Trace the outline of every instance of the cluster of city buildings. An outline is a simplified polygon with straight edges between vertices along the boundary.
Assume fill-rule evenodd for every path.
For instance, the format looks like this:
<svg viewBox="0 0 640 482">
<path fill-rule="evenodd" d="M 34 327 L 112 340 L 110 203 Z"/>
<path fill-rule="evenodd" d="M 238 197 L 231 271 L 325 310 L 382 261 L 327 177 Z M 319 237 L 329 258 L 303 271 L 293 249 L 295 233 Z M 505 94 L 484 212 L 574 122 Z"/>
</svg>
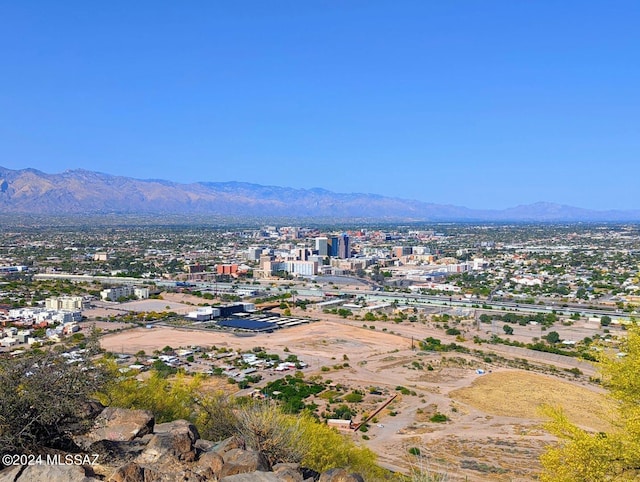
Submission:
<svg viewBox="0 0 640 482">
<path fill-rule="evenodd" d="M 333 232 L 311 227 L 289 226 L 264 226 L 260 228 L 212 229 L 197 227 L 180 230 L 144 229 L 144 240 L 135 230 L 83 231 L 74 238 L 82 242 L 77 246 L 69 246 L 69 236 L 62 234 L 41 240 L 25 239 L 26 252 L 16 255 L 19 244 L 14 241 L 4 249 L 0 245 L 1 278 L 8 279 L 30 276 L 35 280 L 50 280 L 101 285 L 99 295 L 103 300 L 116 301 L 145 298 L 169 285 L 179 288 L 181 283 L 190 288 L 200 281 L 217 283 L 211 288 L 200 285 L 195 289 L 214 297 L 224 293 L 235 299 L 256 296 L 261 280 L 353 275 L 365 280 L 376 289 L 401 289 L 470 294 L 487 297 L 490 293 L 506 297 L 539 296 L 585 300 L 624 305 L 639 304 L 640 280 L 638 276 L 638 233 L 634 226 L 603 227 L 555 226 L 484 226 L 450 225 L 437 227 L 442 231 L 407 227 L 364 228 Z M 22 295 L 15 289 L 4 292 L 0 282 L 0 303 L 12 306 L 29 300 L 30 294 Z M 37 255 L 40 248 L 47 250 L 42 256 Z M 50 306 L 58 310 L 70 307 Z M 108 276 L 117 271 L 119 276 Z"/>
<path fill-rule="evenodd" d="M 82 310 L 86 303 L 86 299 L 79 296 L 64 296 L 62 297 L 53 297 L 45 299 L 45 307 L 25 307 L 0 310 L 0 325 L 7 327 L 0 334 L 0 346 L 7 347 L 23 344 L 31 344 L 38 340 L 32 336 L 34 329 L 45 328 L 44 340 L 59 341 L 61 336 L 69 335 L 78 331 L 79 327 L 78 323 L 82 320 Z"/>
</svg>

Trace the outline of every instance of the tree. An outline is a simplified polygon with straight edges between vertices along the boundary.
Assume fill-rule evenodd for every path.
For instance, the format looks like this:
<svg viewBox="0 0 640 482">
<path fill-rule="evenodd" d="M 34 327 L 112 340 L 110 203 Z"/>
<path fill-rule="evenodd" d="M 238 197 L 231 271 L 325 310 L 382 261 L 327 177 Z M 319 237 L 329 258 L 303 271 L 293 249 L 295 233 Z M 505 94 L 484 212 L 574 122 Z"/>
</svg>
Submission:
<svg viewBox="0 0 640 482">
<path fill-rule="evenodd" d="M 503 331 L 508 335 L 512 335 L 514 330 L 513 329 L 510 325 L 505 325 L 507 324 L 503 325 Z"/>
<path fill-rule="evenodd" d="M 611 317 L 607 315 L 605 315 L 601 317 L 600 322 L 601 326 L 605 327 L 610 325 L 612 321 Z"/>
<path fill-rule="evenodd" d="M 363 320 L 364 319 L 366 321 L 374 321 L 376 320 L 376 316 L 371 312 L 367 312 L 364 316 Z"/>
<path fill-rule="evenodd" d="M 551 419 L 546 426 L 549 431 L 560 438 L 560 444 L 548 448 L 541 458 L 544 470 L 540 480 L 547 482 L 582 482 L 639 480 L 640 476 L 640 327 L 634 326 L 629 330 L 627 338 L 620 349 L 626 355 L 621 357 L 605 351 L 601 352 L 601 371 L 603 383 L 609 390 L 609 396 L 617 403 L 611 431 L 607 433 L 594 433 L 584 430 L 569 422 L 562 411 L 552 407 L 547 407 L 543 410 Z"/>
<path fill-rule="evenodd" d="M 544 337 L 549 342 L 547 343 L 553 344 L 558 343 L 560 340 L 560 335 L 555 331 L 551 331 Z"/>
<path fill-rule="evenodd" d="M 29 353 L 17 358 L 0 358 L 0 450 L 5 453 L 34 453 L 43 447 L 64 448 L 69 444 L 68 429 L 81 421 L 94 392 L 100 389 L 106 381 L 106 372 L 97 367 L 92 366 L 88 358 L 81 359 L 76 363 L 68 363 L 68 359 L 52 351 L 48 352 L 38 351 Z"/>
</svg>

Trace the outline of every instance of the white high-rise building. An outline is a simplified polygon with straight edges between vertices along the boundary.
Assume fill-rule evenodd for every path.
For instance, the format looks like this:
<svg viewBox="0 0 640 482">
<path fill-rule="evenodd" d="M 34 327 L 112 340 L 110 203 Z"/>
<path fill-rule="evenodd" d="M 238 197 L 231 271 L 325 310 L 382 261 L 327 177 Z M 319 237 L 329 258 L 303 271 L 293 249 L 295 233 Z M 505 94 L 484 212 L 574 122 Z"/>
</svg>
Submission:
<svg viewBox="0 0 640 482">
<path fill-rule="evenodd" d="M 328 238 L 324 237 L 319 237 L 315 238 L 315 248 L 318 252 L 319 257 L 320 256 L 328 256 Z"/>
</svg>

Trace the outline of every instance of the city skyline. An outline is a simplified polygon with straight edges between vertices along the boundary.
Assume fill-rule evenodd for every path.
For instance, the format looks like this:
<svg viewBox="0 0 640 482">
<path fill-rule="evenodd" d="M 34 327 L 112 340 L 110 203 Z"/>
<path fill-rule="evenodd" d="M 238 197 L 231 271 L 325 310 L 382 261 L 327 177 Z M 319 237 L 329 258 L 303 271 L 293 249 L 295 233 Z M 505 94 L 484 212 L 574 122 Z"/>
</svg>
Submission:
<svg viewBox="0 0 640 482">
<path fill-rule="evenodd" d="M 10 169 L 35 168 L 50 174 L 80 168 L 141 179 L 165 179 L 181 183 L 237 181 L 305 189 L 317 187 L 340 193 L 358 192 L 482 209 L 498 209 L 543 201 L 599 210 L 639 208 L 636 181 L 640 175 L 639 96 L 640 5 L 629 1 L 603 7 L 600 2 L 530 3 L 495 2 L 488 4 L 401 1 L 397 3 L 352 1 L 346 5 L 328 3 L 250 2 L 240 5 L 197 2 L 188 8 L 166 2 L 126 4 L 119 1 L 99 8 L 78 2 L 17 4 L 2 7 L 1 51 L 6 74 L 0 78 L 0 165 Z"/>
</svg>

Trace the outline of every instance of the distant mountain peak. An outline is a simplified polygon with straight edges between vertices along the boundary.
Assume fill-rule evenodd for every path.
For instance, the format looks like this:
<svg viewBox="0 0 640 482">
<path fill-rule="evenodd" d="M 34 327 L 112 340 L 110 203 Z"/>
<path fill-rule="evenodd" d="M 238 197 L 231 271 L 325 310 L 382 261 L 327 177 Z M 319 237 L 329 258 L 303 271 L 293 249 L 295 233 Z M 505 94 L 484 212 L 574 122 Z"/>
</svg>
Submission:
<svg viewBox="0 0 640 482">
<path fill-rule="evenodd" d="M 301 189 L 262 185 L 236 181 L 222 182 L 200 182 L 184 184 L 158 179 L 143 180 L 101 173 L 84 169 L 70 169 L 58 174 L 47 174 L 32 168 L 12 170 L 0 166 L 0 213 L 56 214 L 89 214 L 112 213 L 145 214 L 203 214 L 245 217 L 285 217 L 346 219 L 351 218 L 363 219 L 427 221 L 524 221 L 532 222 L 573 221 L 640 221 L 640 211 L 595 211 L 542 201 L 501 210 L 477 210 L 451 205 L 444 205 L 363 193 L 335 193 L 322 188 Z"/>
</svg>

